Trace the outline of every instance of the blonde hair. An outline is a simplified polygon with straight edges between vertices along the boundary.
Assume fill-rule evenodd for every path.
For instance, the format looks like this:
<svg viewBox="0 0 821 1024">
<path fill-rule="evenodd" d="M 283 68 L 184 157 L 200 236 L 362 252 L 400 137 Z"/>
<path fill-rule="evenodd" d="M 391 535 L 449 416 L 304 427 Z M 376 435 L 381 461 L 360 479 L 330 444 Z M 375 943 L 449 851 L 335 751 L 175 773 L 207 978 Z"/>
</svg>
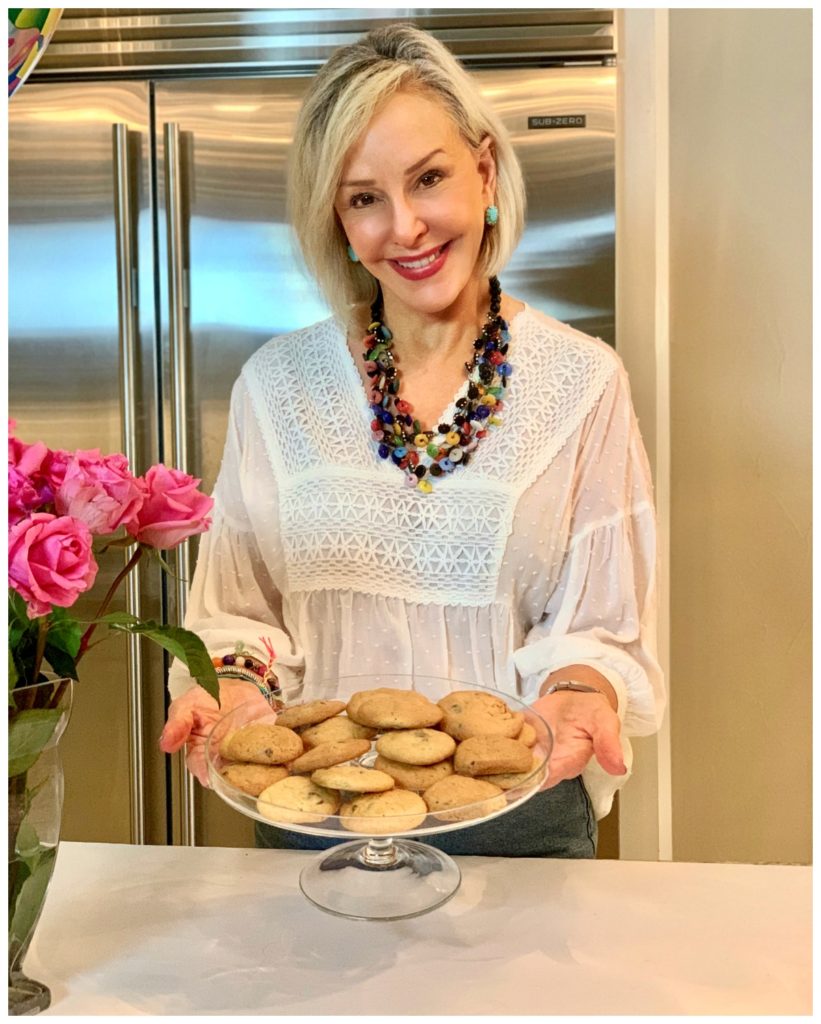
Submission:
<svg viewBox="0 0 821 1024">
<path fill-rule="evenodd" d="M 298 117 L 290 157 L 288 184 L 289 217 L 307 266 L 339 320 L 345 325 L 353 309 L 376 298 L 376 281 L 361 265 L 351 262 L 347 254 L 347 240 L 335 214 L 334 203 L 346 154 L 380 107 L 401 88 L 417 88 L 434 94 L 443 104 L 467 144 L 475 150 L 488 135 L 491 139 L 497 174 L 495 204 L 499 210 L 497 226 L 485 231 L 479 255 L 479 267 L 486 277 L 500 272 L 518 243 L 524 222 L 524 188 L 520 166 L 503 123 L 481 94 L 473 79 L 444 45 L 425 32 L 409 24 L 396 24 L 369 32 L 360 40 L 337 50 L 318 73 L 308 91 Z"/>
</svg>

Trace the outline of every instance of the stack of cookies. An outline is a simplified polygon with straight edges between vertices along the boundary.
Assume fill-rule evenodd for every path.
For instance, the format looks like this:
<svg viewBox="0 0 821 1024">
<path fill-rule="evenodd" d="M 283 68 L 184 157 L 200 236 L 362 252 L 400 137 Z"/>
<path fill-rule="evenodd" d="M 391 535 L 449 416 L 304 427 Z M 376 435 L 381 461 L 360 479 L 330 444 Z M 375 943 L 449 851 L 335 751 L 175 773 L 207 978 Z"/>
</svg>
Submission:
<svg viewBox="0 0 821 1024">
<path fill-rule="evenodd" d="M 459 822 L 483 817 L 507 806 L 505 792 L 523 784 L 541 768 L 545 757 L 533 750 L 538 735 L 521 712 L 511 710 L 502 699 L 486 691 L 454 691 L 435 703 L 416 691 L 379 688 L 355 693 L 348 701 L 320 700 L 288 707 L 277 715 L 276 724 L 253 723 L 226 735 L 220 746 L 225 781 L 256 798 L 258 813 L 278 824 L 317 824 L 338 813 L 341 826 L 349 830 L 375 835 L 409 831 L 422 825 L 429 813 L 440 822 Z M 356 762 L 375 748 L 373 767 Z"/>
</svg>

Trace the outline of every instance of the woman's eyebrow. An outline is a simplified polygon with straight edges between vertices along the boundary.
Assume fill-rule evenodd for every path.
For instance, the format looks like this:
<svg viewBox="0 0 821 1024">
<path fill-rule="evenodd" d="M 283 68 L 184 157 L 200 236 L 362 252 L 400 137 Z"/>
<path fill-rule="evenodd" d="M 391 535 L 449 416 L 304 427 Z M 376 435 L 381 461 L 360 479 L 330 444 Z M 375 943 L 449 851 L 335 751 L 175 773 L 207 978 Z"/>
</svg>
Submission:
<svg viewBox="0 0 821 1024">
<path fill-rule="evenodd" d="M 407 169 L 404 176 L 409 176 L 419 169 L 435 155 L 445 152 L 441 148 L 437 148 L 426 155 Z M 361 179 L 359 180 L 347 180 L 340 182 L 340 187 L 372 187 L 377 183 L 372 179 Z"/>
<path fill-rule="evenodd" d="M 405 171 L 405 175 L 407 176 L 413 173 L 419 169 L 435 155 L 439 153 L 444 153 L 444 149 L 438 148 L 432 151 L 415 163 Z"/>
</svg>

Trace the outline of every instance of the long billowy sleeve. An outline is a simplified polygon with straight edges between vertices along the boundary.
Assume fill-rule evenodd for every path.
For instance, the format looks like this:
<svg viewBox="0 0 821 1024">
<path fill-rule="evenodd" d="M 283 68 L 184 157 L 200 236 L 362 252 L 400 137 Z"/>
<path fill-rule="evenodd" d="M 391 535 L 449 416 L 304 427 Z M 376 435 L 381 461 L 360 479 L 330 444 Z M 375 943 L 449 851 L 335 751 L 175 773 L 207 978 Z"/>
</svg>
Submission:
<svg viewBox="0 0 821 1024">
<path fill-rule="evenodd" d="M 665 708 L 664 682 L 656 654 L 656 527 L 650 470 L 631 402 L 626 374 L 620 364 L 583 427 L 572 489 L 572 510 L 568 542 L 558 581 L 549 598 L 543 617 L 528 631 L 523 645 L 513 655 L 522 683 L 522 693 L 526 700 L 535 700 L 546 676 L 565 665 L 586 664 L 601 672 L 611 683 L 617 693 L 626 763 L 630 769 L 632 758 L 628 737 L 652 734 L 659 728 Z M 609 812 L 614 792 L 626 779 L 608 776 L 593 759 L 583 775 L 598 817 Z"/>
<path fill-rule="evenodd" d="M 185 617 L 185 626 L 201 637 L 213 657 L 235 652 L 239 645 L 249 654 L 267 663 L 269 644 L 277 654 L 272 667 L 286 696 L 299 686 L 304 662 L 303 654 L 286 629 L 282 611 L 282 596 L 275 582 L 279 559 L 277 541 L 269 535 L 265 539 L 265 553 L 255 525 L 254 508 L 264 508 L 268 514 L 277 507 L 275 482 L 254 417 L 246 386 L 241 377 L 233 389 L 225 449 L 215 489 L 212 527 L 201 539 Z M 183 665 L 175 661 L 169 674 L 169 689 L 172 699 L 189 689 L 193 682 Z"/>
</svg>

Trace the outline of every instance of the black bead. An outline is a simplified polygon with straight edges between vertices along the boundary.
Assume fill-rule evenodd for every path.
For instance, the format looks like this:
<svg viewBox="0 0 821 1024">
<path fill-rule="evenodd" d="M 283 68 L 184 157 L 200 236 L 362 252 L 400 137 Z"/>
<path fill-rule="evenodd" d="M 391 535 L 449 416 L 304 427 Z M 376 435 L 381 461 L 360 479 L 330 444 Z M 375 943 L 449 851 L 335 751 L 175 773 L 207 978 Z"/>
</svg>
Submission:
<svg viewBox="0 0 821 1024">
<path fill-rule="evenodd" d="M 501 331 L 508 327 L 500 314 L 502 290 L 497 277 L 489 278 L 490 303 L 480 336 L 473 342 L 474 354 L 472 360 L 464 364 L 469 378 L 466 396 L 454 402 L 458 411 L 451 424 L 439 423 L 438 432 L 444 435 L 454 431 L 461 431 L 460 444 L 470 441 L 473 421 L 481 424 L 475 410 L 480 407 L 484 413 L 487 409 L 479 404 L 483 388 L 475 383 L 477 376 L 481 385 L 490 386 L 498 375 L 503 389 L 508 387 L 508 379 L 498 374 L 497 368 L 488 358 L 495 351 L 507 354 L 508 344 L 502 342 Z M 380 291 L 371 309 L 371 319 L 378 324 L 373 332 L 384 349 L 376 358 L 376 370 L 366 372 L 376 388 L 384 393 L 382 401 L 371 406 L 384 424 L 380 453 L 384 450 L 389 460 L 399 464 L 402 460 L 396 456 L 396 448 L 401 445 L 411 451 L 415 448 L 415 436 L 423 432 L 419 423 L 411 415 L 390 414 L 391 396 L 398 395 L 400 383 L 400 370 L 395 367 L 391 346 L 390 330 L 382 323 L 383 310 Z M 427 476 L 442 477 L 446 473 L 436 461 L 427 466 L 417 464 L 409 470 L 420 481 Z M 464 454 L 456 465 L 466 466 L 470 460 L 470 454 Z M 402 433 L 397 433 L 389 427 L 395 421 Z M 370 349 L 365 358 L 372 357 Z M 430 438 L 433 432 L 426 432 Z"/>
</svg>

